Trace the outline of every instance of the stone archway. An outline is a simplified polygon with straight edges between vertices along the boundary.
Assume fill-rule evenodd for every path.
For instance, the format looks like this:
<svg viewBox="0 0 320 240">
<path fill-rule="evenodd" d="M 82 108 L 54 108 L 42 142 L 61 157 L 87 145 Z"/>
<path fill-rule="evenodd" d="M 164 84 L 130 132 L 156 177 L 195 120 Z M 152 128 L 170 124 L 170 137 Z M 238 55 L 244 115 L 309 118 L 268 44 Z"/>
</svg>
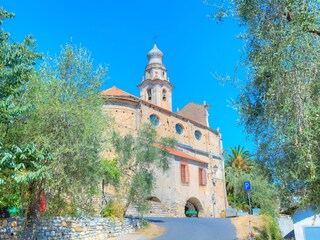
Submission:
<svg viewBox="0 0 320 240">
<path fill-rule="evenodd" d="M 160 199 L 154 196 L 150 196 L 146 199 L 149 201 L 155 202 L 159 202 L 160 203 L 161 202 Z"/>
<path fill-rule="evenodd" d="M 185 205 L 185 212 L 184 210 L 185 216 L 190 217 L 200 217 L 198 216 L 202 214 L 203 208 L 200 201 L 197 198 L 193 197 L 188 199 Z"/>
<path fill-rule="evenodd" d="M 164 203 L 163 205 L 161 201 L 158 197 L 154 196 L 148 196 L 147 199 L 149 203 L 149 210 L 146 214 L 146 216 L 160 217 L 164 215 L 164 213 L 166 210 L 166 206 Z"/>
</svg>

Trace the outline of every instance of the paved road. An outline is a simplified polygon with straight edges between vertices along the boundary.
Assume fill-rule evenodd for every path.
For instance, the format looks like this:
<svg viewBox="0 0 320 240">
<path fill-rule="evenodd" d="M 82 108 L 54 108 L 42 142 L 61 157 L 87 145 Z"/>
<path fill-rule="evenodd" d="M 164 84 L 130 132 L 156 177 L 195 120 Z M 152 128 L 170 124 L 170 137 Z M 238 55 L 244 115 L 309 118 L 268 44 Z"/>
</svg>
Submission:
<svg viewBox="0 0 320 240">
<path fill-rule="evenodd" d="M 154 240 L 236 240 L 236 229 L 232 224 L 230 219 L 223 219 L 201 218 L 155 218 L 147 218 L 149 221 L 166 228 L 166 233 Z"/>
</svg>

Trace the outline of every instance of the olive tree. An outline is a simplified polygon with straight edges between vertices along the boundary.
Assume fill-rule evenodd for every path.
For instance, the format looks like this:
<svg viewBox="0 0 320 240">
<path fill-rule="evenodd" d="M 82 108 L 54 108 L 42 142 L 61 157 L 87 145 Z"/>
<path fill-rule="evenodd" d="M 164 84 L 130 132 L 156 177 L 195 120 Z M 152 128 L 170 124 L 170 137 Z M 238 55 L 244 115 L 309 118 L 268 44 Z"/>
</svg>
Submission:
<svg viewBox="0 0 320 240">
<path fill-rule="evenodd" d="M 156 186 L 155 177 L 155 170 L 158 169 L 165 171 L 170 167 L 170 155 L 168 150 L 176 145 L 176 140 L 172 138 L 160 138 L 157 134 L 156 129 L 151 124 L 144 124 L 139 131 L 137 135 L 129 134 L 121 136 L 118 132 L 114 131 L 111 138 L 112 145 L 115 155 L 112 164 L 116 163 L 117 168 L 119 169 L 118 174 L 110 174 L 110 163 L 107 159 L 106 166 L 109 171 L 105 171 L 110 176 L 115 176 L 115 178 L 110 179 L 110 183 L 114 185 L 120 198 L 125 200 L 127 209 L 131 203 L 135 207 L 142 216 L 148 208 L 148 198 Z M 113 173 L 118 172 L 111 168 Z"/>
<path fill-rule="evenodd" d="M 242 65 L 247 71 L 239 97 L 235 102 L 241 115 L 241 121 L 246 128 L 247 132 L 253 136 L 258 148 L 258 159 L 266 163 L 281 191 L 283 199 L 287 199 L 292 194 L 300 194 L 302 203 L 308 206 L 320 206 L 320 193 L 319 189 L 320 183 L 320 97 L 320 76 L 319 72 L 320 62 L 320 9 L 319 1 L 315 0 L 308 1 L 302 0 L 278 0 L 274 1 L 258 0 L 228 0 L 218 7 L 214 7 L 214 15 L 218 21 L 222 21 L 224 17 L 235 17 L 244 30 L 239 36 L 244 40 L 244 52 Z"/>
</svg>

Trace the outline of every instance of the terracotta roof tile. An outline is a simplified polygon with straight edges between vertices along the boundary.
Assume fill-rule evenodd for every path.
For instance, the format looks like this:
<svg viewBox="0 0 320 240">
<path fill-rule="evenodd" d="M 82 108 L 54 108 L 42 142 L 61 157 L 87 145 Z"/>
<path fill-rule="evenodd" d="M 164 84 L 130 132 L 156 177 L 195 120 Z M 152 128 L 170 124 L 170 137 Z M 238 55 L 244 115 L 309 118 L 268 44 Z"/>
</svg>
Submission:
<svg viewBox="0 0 320 240">
<path fill-rule="evenodd" d="M 167 149 L 170 154 L 175 156 L 191 160 L 202 163 L 208 163 L 207 161 L 203 160 L 200 159 L 190 155 L 186 153 L 176 149 L 170 148 Z M 156 143 L 153 143 L 153 146 L 160 148 L 161 145 Z"/>
<path fill-rule="evenodd" d="M 108 96 L 131 96 L 135 97 L 134 96 L 114 86 L 113 87 L 108 89 L 101 92 L 101 95 Z"/>
</svg>

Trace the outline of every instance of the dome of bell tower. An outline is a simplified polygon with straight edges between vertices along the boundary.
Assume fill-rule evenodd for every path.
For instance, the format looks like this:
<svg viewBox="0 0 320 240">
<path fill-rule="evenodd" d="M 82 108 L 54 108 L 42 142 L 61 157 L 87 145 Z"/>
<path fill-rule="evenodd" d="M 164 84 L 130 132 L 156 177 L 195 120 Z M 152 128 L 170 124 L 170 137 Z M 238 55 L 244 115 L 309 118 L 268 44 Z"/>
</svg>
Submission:
<svg viewBox="0 0 320 240">
<path fill-rule="evenodd" d="M 165 81 L 169 81 L 169 79 L 167 77 L 167 73 L 165 65 L 162 62 L 164 55 L 160 49 L 159 50 L 156 44 L 154 44 L 154 47 L 147 53 L 148 63 L 145 69 L 145 75 L 143 79 L 143 82 L 145 78 L 146 79 L 156 80 L 156 79 Z"/>
<path fill-rule="evenodd" d="M 138 86 L 140 90 L 140 98 L 146 101 L 159 106 L 168 110 L 172 111 L 172 92 L 173 87 L 169 81 L 169 79 L 167 76 L 167 71 L 165 66 L 162 62 L 164 55 L 160 49 L 154 44 L 153 48 L 147 53 L 148 63 L 145 68 L 144 76 L 142 78 L 142 82 Z"/>
<path fill-rule="evenodd" d="M 149 61 L 149 64 L 156 63 L 162 64 L 162 60 L 164 56 L 164 55 L 157 47 L 155 43 L 154 46 L 149 52 L 148 51 L 147 57 Z"/>
</svg>

